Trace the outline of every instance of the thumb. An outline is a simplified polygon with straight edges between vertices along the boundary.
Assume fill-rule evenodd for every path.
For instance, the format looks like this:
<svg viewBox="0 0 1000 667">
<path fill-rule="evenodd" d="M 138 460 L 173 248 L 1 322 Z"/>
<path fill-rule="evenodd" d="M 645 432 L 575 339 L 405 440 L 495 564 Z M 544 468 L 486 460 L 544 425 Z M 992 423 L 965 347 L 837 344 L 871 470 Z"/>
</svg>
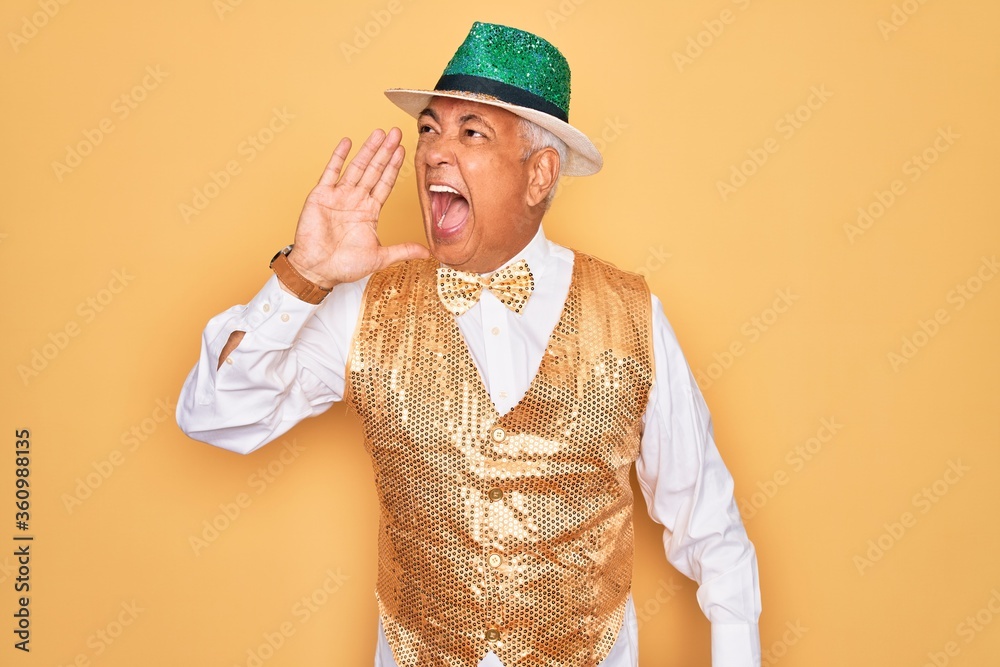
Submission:
<svg viewBox="0 0 1000 667">
<path fill-rule="evenodd" d="M 400 261 L 425 258 L 430 256 L 429 250 L 425 247 L 415 242 L 406 242 L 389 246 L 385 246 L 380 248 L 381 267 L 383 268 Z"/>
</svg>

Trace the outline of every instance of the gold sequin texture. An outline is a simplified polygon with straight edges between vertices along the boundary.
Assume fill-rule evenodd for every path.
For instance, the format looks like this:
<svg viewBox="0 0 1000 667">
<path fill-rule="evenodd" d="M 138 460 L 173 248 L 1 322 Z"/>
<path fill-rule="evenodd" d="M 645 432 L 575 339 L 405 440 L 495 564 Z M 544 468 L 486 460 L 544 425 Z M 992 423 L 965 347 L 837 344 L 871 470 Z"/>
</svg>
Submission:
<svg viewBox="0 0 1000 667">
<path fill-rule="evenodd" d="M 516 313 L 520 312 L 534 288 L 534 279 L 527 262 L 522 259 L 496 271 L 489 278 L 443 266 L 437 269 L 437 292 L 442 302 L 449 311 L 457 315 L 463 314 L 477 302 L 483 288 L 487 288 L 507 307 Z"/>
<path fill-rule="evenodd" d="M 443 305 L 436 290 L 436 260 L 430 259 L 403 261 L 371 275 L 349 361 L 348 401 L 362 419 L 380 505 L 376 599 L 386 638 L 400 667 L 473 667 L 491 650 L 508 667 L 595 667 L 607 656 L 622 626 L 631 582 L 633 557 L 632 494 L 628 475 L 639 451 L 642 419 L 653 377 L 649 291 L 643 279 L 583 253 L 576 253 L 569 293 L 538 370 L 522 400 L 505 415 L 498 414 L 452 315 Z"/>
</svg>

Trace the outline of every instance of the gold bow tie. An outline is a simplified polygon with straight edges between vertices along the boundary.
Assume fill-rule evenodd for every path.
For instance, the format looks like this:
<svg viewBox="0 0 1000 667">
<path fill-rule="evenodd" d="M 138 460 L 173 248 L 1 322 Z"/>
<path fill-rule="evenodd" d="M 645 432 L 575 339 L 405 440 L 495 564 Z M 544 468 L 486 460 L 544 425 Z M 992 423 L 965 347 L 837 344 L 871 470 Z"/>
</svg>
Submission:
<svg viewBox="0 0 1000 667">
<path fill-rule="evenodd" d="M 456 315 L 460 315 L 467 311 L 477 302 L 484 287 L 490 290 L 501 302 L 515 313 L 519 313 L 527 301 L 534 287 L 533 277 L 526 261 L 522 259 L 495 272 L 489 278 L 473 273 L 459 271 L 449 267 L 438 267 L 437 272 L 437 287 L 439 296 L 445 308 Z"/>
</svg>

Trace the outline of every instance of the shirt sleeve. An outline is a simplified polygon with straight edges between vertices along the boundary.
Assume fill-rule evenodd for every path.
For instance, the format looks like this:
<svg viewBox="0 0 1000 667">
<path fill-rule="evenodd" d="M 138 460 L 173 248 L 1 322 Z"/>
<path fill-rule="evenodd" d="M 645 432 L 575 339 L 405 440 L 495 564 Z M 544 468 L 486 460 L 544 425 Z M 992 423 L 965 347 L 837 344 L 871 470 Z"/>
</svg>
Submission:
<svg viewBox="0 0 1000 667">
<path fill-rule="evenodd" d="M 665 527 L 663 538 L 667 559 L 677 570 L 698 583 L 697 601 L 711 625 L 713 667 L 759 667 L 761 658 L 758 624 L 760 601 L 756 552 L 746 533 L 733 494 L 734 482 L 715 445 L 710 413 L 656 295 L 652 297 L 652 314 L 655 375 L 646 411 L 641 449 L 636 465 L 638 481 L 652 519 Z"/>
<path fill-rule="evenodd" d="M 273 274 L 248 304 L 235 306 L 212 318 L 203 331 L 199 360 L 186 378 L 179 397 L 176 413 L 177 424 L 189 437 L 238 453 L 247 454 L 282 435 L 304 418 L 318 415 L 343 398 L 347 353 L 359 314 L 364 286 L 367 280 L 339 285 L 318 305 L 309 304 L 284 291 Z M 232 331 L 245 331 L 245 336 L 217 371 L 219 356 Z"/>
</svg>

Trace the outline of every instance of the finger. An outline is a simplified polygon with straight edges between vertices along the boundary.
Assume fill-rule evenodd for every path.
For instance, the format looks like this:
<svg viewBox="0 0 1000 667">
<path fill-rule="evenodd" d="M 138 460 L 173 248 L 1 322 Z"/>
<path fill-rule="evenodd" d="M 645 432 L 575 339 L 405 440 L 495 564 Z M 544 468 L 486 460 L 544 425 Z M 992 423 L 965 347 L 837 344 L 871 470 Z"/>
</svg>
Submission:
<svg viewBox="0 0 1000 667">
<path fill-rule="evenodd" d="M 395 150 L 400 144 L 402 133 L 398 128 L 392 127 L 367 167 L 358 183 L 359 187 L 370 191 L 381 178 L 384 172 L 394 156 Z"/>
<path fill-rule="evenodd" d="M 415 242 L 407 242 L 388 246 L 384 246 L 380 248 L 380 252 L 382 263 L 380 269 L 400 261 L 425 258 L 430 256 L 429 250 L 425 247 Z"/>
<path fill-rule="evenodd" d="M 340 140 L 332 155 L 317 184 L 333 186 L 337 181 L 342 167 L 350 150 L 352 143 L 349 138 L 345 137 Z"/>
<path fill-rule="evenodd" d="M 356 186 L 363 175 L 371 160 L 385 139 L 385 133 L 380 129 L 376 129 L 369 136 L 354 157 L 347 166 L 343 173 L 342 181 L 347 184 Z"/>
<path fill-rule="evenodd" d="M 387 167 L 383 172 L 381 177 L 372 190 L 372 196 L 380 205 L 384 205 L 394 185 L 405 156 L 405 148 L 400 144 L 396 149 Z"/>
</svg>

